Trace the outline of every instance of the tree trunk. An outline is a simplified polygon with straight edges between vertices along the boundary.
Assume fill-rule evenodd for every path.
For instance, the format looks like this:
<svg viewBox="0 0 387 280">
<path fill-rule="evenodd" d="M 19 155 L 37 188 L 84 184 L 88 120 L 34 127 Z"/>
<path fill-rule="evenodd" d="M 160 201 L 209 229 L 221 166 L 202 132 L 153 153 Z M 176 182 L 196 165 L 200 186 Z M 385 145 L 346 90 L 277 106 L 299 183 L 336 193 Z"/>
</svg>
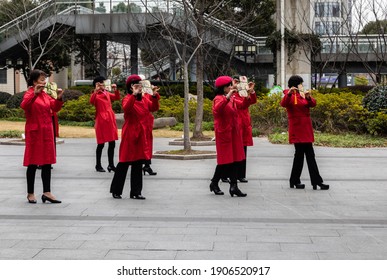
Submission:
<svg viewBox="0 0 387 280">
<path fill-rule="evenodd" d="M 196 110 L 195 123 L 193 135 L 193 138 L 199 138 L 203 137 L 202 127 L 203 117 L 203 104 L 204 100 L 203 85 L 203 52 L 202 45 L 198 50 L 197 55 L 196 53 L 197 65 L 197 105 Z"/>
<path fill-rule="evenodd" d="M 188 63 L 184 61 L 183 60 L 184 80 L 184 150 L 186 151 L 190 151 L 191 149 L 190 137 L 189 120 L 189 86 L 188 67 Z"/>
</svg>

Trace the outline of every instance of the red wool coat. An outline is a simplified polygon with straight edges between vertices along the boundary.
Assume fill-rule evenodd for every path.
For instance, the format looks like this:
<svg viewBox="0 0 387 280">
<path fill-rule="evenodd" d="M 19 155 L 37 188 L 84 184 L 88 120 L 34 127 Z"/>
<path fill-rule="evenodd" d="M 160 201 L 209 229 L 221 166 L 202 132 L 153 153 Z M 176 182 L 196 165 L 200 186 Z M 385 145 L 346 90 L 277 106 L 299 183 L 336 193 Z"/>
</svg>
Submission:
<svg viewBox="0 0 387 280">
<path fill-rule="evenodd" d="M 310 107 L 316 107 L 316 100 L 312 97 L 308 100 L 300 96 L 298 91 L 290 96 L 287 95 L 289 91 L 288 89 L 284 91 L 284 96 L 280 103 L 281 106 L 286 108 L 288 116 L 288 125 L 289 143 L 314 143 L 314 136 L 311 118 L 310 115 Z"/>
<path fill-rule="evenodd" d="M 136 100 L 134 96 L 129 93 L 122 101 L 122 105 L 124 112 L 124 124 L 122 128 L 122 133 L 119 154 L 119 162 L 132 162 L 140 160 L 147 160 L 151 159 L 152 148 L 147 136 L 147 132 L 149 131 L 149 113 L 159 110 L 159 95 L 157 94 L 153 97 L 149 99 L 143 97 L 141 101 Z"/>
<path fill-rule="evenodd" d="M 44 91 L 35 96 L 33 87 L 30 87 L 26 92 L 21 103 L 21 107 L 25 112 L 26 121 L 25 128 L 25 149 L 23 165 L 25 166 L 32 165 L 39 165 L 52 164 L 56 163 L 56 156 L 52 118 L 52 112 L 57 112 L 61 109 L 63 102 L 52 98 Z"/>
<path fill-rule="evenodd" d="M 147 130 L 146 132 L 147 142 L 150 146 L 150 150 L 149 148 L 148 153 L 147 157 L 151 158 L 153 154 L 153 133 L 154 117 L 152 113 L 150 112 L 149 111 L 147 122 Z M 152 102 L 153 97 L 149 94 L 145 94 L 144 97 L 145 98 Z M 160 96 L 158 95 L 157 94 L 155 98 L 160 99 Z"/>
<path fill-rule="evenodd" d="M 214 98 L 212 107 L 214 118 L 214 125 L 217 156 L 217 164 L 227 164 L 241 161 L 245 159 L 242 137 L 240 133 L 238 122 L 237 102 L 235 102 L 235 95 L 230 98 L 229 102 L 224 95 L 218 95 Z M 243 101 L 242 105 L 246 106 L 247 102 Z"/>
<path fill-rule="evenodd" d="M 102 92 L 93 92 L 90 98 L 90 103 L 94 105 L 96 109 L 95 120 L 95 128 L 97 144 L 100 144 L 113 141 L 118 140 L 118 133 L 115 115 L 112 109 L 111 100 L 120 100 L 120 93 L 117 89 L 114 94 L 111 93 L 106 90 Z"/>
<path fill-rule="evenodd" d="M 255 92 L 253 92 L 250 96 L 250 98 L 246 98 L 239 95 L 240 94 L 235 94 L 235 102 L 237 102 L 238 112 L 239 127 L 241 132 L 242 137 L 244 146 L 253 146 L 252 127 L 251 123 L 251 119 L 249 111 L 249 106 L 256 103 L 257 102 L 257 98 Z M 247 99 L 247 103 L 244 103 L 245 99 Z"/>
</svg>

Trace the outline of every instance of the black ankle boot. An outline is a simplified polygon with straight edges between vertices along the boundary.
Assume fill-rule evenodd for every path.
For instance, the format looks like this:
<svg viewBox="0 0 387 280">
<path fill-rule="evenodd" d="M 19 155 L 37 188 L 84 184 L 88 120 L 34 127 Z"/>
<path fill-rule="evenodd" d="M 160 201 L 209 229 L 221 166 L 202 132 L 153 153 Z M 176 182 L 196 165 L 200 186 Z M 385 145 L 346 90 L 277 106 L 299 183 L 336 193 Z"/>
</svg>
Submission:
<svg viewBox="0 0 387 280">
<path fill-rule="evenodd" d="M 246 193 L 242 193 L 240 189 L 238 187 L 237 183 L 230 183 L 230 187 L 229 192 L 232 198 L 235 195 L 239 197 L 246 197 L 247 195 Z"/>
<path fill-rule="evenodd" d="M 224 195 L 224 194 L 223 190 L 222 192 L 217 183 L 213 182 L 211 182 L 210 187 L 209 185 L 210 189 L 211 192 L 214 192 L 215 195 Z"/>
<path fill-rule="evenodd" d="M 145 176 L 146 171 L 149 175 L 157 175 L 157 172 L 154 172 L 150 166 L 144 166 L 143 169 L 143 173 Z"/>
</svg>

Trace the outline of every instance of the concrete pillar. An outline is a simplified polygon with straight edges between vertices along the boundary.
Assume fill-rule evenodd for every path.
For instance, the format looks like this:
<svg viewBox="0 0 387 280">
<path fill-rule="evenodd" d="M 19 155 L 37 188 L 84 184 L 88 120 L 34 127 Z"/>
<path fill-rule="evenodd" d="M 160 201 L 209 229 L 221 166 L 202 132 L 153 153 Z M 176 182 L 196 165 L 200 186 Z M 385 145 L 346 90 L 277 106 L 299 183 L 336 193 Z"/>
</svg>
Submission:
<svg viewBox="0 0 387 280">
<path fill-rule="evenodd" d="M 304 81 L 304 87 L 307 89 L 311 88 L 311 67 L 310 52 L 309 52 L 298 46 L 293 54 L 289 54 L 287 46 L 283 48 L 284 54 L 279 50 L 277 53 L 277 82 L 286 87 L 289 77 L 293 75 L 300 75 Z M 311 18 L 310 14 L 311 8 L 311 0 L 277 0 L 276 3 L 277 9 L 276 13 L 277 21 L 277 30 L 280 30 L 282 23 L 287 30 L 293 30 L 299 33 L 310 33 L 311 23 Z"/>
<path fill-rule="evenodd" d="M 131 74 L 138 74 L 138 37 L 135 35 L 134 34 L 131 38 L 130 43 L 130 60 Z"/>
<path fill-rule="evenodd" d="M 339 73 L 338 80 L 338 87 L 341 88 L 347 87 L 347 74 L 344 70 L 343 72 Z"/>
<path fill-rule="evenodd" d="M 107 78 L 107 40 L 105 35 L 101 33 L 100 38 L 100 59 L 99 74 L 104 77 Z"/>
</svg>

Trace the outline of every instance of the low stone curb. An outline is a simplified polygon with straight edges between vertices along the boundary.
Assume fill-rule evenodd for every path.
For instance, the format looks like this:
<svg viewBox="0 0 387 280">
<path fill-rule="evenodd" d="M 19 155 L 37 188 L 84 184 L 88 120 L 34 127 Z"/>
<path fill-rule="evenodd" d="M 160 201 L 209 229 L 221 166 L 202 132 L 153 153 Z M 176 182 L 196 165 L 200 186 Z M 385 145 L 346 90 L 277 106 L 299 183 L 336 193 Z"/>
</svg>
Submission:
<svg viewBox="0 0 387 280">
<path fill-rule="evenodd" d="M 190 141 L 191 146 L 213 146 L 215 145 L 215 141 Z M 176 146 L 183 146 L 184 144 L 184 143 L 183 139 L 176 139 L 169 142 L 168 143 L 169 145 Z"/>
<path fill-rule="evenodd" d="M 1 139 L 0 141 L 0 145 L 19 145 L 23 146 L 25 145 L 25 141 L 21 139 Z M 63 144 L 64 142 L 64 140 L 60 139 L 61 140 L 56 140 L 56 144 Z"/>
<path fill-rule="evenodd" d="M 159 159 L 163 159 L 182 160 L 189 160 L 208 159 L 215 159 L 216 157 L 216 153 L 202 154 L 188 155 L 184 155 L 166 154 L 160 154 L 154 153 L 156 154 L 153 154 L 152 158 Z"/>
</svg>

